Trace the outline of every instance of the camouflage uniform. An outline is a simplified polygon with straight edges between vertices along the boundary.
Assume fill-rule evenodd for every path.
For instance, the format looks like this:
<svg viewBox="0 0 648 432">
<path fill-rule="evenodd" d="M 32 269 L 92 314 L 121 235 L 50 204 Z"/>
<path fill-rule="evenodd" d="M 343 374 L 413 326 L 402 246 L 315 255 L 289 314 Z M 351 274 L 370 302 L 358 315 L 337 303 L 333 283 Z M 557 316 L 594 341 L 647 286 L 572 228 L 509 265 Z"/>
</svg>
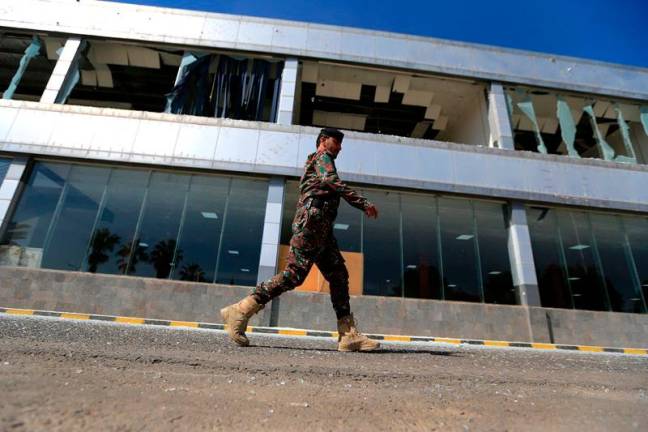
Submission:
<svg viewBox="0 0 648 432">
<path fill-rule="evenodd" d="M 331 300 L 338 319 L 350 314 L 348 287 L 348 273 L 333 233 L 333 227 L 341 197 L 354 207 L 364 211 L 370 204 L 367 200 L 341 181 L 338 176 L 333 157 L 328 152 L 316 152 L 308 156 L 300 183 L 300 196 L 292 226 L 292 234 L 286 268 L 282 272 L 257 286 L 252 295 L 259 304 L 266 304 L 273 298 L 302 284 L 315 262 L 330 285 Z"/>
</svg>

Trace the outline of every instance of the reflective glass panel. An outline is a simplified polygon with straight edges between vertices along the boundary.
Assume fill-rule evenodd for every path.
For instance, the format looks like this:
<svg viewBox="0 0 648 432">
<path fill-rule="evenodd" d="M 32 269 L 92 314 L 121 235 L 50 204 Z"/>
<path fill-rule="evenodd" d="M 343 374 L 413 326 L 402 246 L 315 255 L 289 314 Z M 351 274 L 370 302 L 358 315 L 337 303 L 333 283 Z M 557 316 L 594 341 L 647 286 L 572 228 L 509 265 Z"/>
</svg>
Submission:
<svg viewBox="0 0 648 432">
<path fill-rule="evenodd" d="M 475 222 L 471 202 L 464 199 L 439 198 L 440 233 L 441 237 L 445 299 L 450 300 L 472 301 L 477 302 L 482 301 L 480 274 L 476 251 L 476 243 Z"/>
<path fill-rule="evenodd" d="M 189 175 L 174 174 L 165 172 L 153 172 L 144 204 L 144 210 L 140 228 L 133 246 L 135 253 L 131 253 L 128 274 L 148 277 L 165 278 L 169 276 L 174 260 L 174 255 L 178 254 L 177 261 L 182 262 L 182 251 L 176 249 L 178 234 L 190 177 Z"/>
<path fill-rule="evenodd" d="M 600 310 L 609 310 L 609 305 L 602 276 L 600 271 L 599 256 L 597 255 L 593 237 L 587 214 L 583 212 L 565 211 L 557 211 L 558 228 L 562 239 L 563 248 L 567 270 L 567 281 L 569 285 L 575 308 L 579 309 Z"/>
<path fill-rule="evenodd" d="M 612 310 L 623 312 L 646 312 L 640 291 L 639 282 L 635 272 L 631 250 L 624 234 L 621 218 L 615 215 L 591 214 L 590 216 L 596 241 L 596 245 L 602 265 L 602 272 L 605 278 L 605 282 Z"/>
<path fill-rule="evenodd" d="M 644 217 L 628 217 L 624 216 L 622 219 L 626 234 L 631 251 L 638 280 L 642 290 L 641 291 L 644 308 L 648 305 L 648 218 Z"/>
<path fill-rule="evenodd" d="M 84 262 L 102 198 L 105 190 L 110 172 L 110 168 L 74 165 L 69 173 L 61 202 L 55 216 L 50 233 L 46 241 L 43 258 L 43 267 L 64 270 L 80 270 Z"/>
<path fill-rule="evenodd" d="M 4 179 L 7 172 L 11 164 L 11 159 L 1 158 L 0 159 L 0 185 Z"/>
<path fill-rule="evenodd" d="M 113 169 L 111 173 L 99 218 L 91 240 L 85 267 L 85 271 L 112 274 L 126 274 L 127 267 L 136 227 L 140 214 L 142 203 L 151 172 L 142 170 Z M 136 257 L 137 262 L 142 257 L 140 252 Z M 141 252 L 140 248 L 136 249 Z"/>
<path fill-rule="evenodd" d="M 442 298 L 441 285 L 442 278 L 440 260 L 438 239 L 437 207 L 435 196 L 427 195 L 402 194 L 403 259 L 405 297 L 436 299 Z"/>
<path fill-rule="evenodd" d="M 225 208 L 230 181 L 227 177 L 193 176 L 187 198 L 187 202 L 178 243 L 178 252 L 175 258 L 173 278 L 175 279 L 202 282 L 214 280 L 218 249 L 225 213 Z"/>
<path fill-rule="evenodd" d="M 234 178 L 232 181 L 227 205 L 226 216 L 218 261 L 216 281 L 223 284 L 252 286 L 256 284 L 260 254 L 260 248 L 264 224 L 265 211 L 268 189 L 268 182 L 261 180 L 251 180 Z"/>
<path fill-rule="evenodd" d="M 402 283 L 401 278 L 402 274 L 400 228 L 400 206 L 399 193 L 372 190 L 363 192 L 364 196 L 376 205 L 379 211 L 379 217 L 375 219 L 364 218 L 363 252 L 364 256 L 364 294 L 387 296 L 402 296 Z"/>
<path fill-rule="evenodd" d="M 500 204 L 475 201 L 474 208 L 477 225 L 477 230 L 484 296 L 484 301 L 488 303 L 511 304 L 516 304 L 515 290 L 513 286 L 507 242 L 508 242 L 508 234 L 505 220 L 504 207 Z"/>
<path fill-rule="evenodd" d="M 9 265 L 19 265 L 33 267 L 40 267 L 42 259 L 43 247 L 51 225 L 52 219 L 63 192 L 70 165 L 45 162 L 39 162 L 34 165 L 30 179 L 11 218 L 5 235 L 1 244 L 8 246 L 2 248 L 0 255 L 0 262 Z"/>
<path fill-rule="evenodd" d="M 560 308 L 573 308 L 573 301 L 567 281 L 566 270 L 564 263 L 561 239 L 556 220 L 556 210 L 543 207 L 529 207 L 527 211 L 527 217 L 536 271 L 542 306 Z"/>
<path fill-rule="evenodd" d="M 290 181 L 286 182 L 284 194 L 284 201 L 282 215 L 282 220 L 280 242 L 283 245 L 288 245 L 292 234 L 292 222 L 295 214 L 299 191 L 298 190 L 298 182 Z"/>
<path fill-rule="evenodd" d="M 344 252 L 353 252 L 360 253 L 362 248 L 361 243 L 362 234 L 361 236 L 363 212 L 349 205 L 343 200 L 341 200 L 333 232 L 338 244 L 340 250 Z"/>
</svg>

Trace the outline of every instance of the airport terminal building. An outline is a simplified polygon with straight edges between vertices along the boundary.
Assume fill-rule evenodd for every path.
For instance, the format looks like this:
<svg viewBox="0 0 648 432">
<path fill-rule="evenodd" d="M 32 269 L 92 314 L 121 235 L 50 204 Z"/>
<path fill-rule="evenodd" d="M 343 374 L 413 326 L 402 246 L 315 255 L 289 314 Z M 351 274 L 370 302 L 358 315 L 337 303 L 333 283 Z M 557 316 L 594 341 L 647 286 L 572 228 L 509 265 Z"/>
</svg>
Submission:
<svg viewBox="0 0 648 432">
<path fill-rule="evenodd" d="M 367 332 L 620 346 L 648 346 L 648 69 L 430 38 L 305 23 L 91 1 L 23 0 L 0 5 L 0 306 L 215 322 L 217 310 L 283 267 L 297 196 L 297 185 L 306 156 L 313 151 L 320 127 L 341 128 L 347 133 L 336 165 L 341 177 L 377 205 L 381 216 L 373 221 L 343 202 L 334 231 L 349 269 L 352 305 Z M 335 323 L 324 280 L 315 267 L 298 292 L 285 294 L 257 319 L 263 325 L 332 329 Z"/>
</svg>

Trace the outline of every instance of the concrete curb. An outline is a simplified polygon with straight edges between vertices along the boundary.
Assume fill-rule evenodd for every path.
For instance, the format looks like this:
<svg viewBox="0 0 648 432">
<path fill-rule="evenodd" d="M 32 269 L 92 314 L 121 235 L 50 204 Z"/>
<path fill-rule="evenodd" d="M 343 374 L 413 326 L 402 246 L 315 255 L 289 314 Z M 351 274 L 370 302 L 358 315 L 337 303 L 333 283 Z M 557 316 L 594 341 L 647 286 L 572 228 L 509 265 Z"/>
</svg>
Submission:
<svg viewBox="0 0 648 432">
<path fill-rule="evenodd" d="M 635 355 L 648 355 L 648 348 L 618 348 L 583 345 L 569 345 L 545 343 L 514 342 L 494 340 L 484 340 L 415 336 L 367 334 L 371 339 L 388 341 L 407 342 L 435 342 L 440 343 L 478 345 L 493 347 L 526 348 L 548 350 L 566 350 L 596 353 L 602 352 Z M 198 328 L 204 329 L 225 330 L 224 324 L 152 319 L 92 314 L 46 311 L 0 307 L 0 314 L 55 317 L 63 319 L 80 320 L 91 320 L 127 324 Z M 338 332 L 285 328 L 250 326 L 245 331 L 251 333 L 276 334 L 287 336 L 308 336 L 337 338 Z"/>
</svg>

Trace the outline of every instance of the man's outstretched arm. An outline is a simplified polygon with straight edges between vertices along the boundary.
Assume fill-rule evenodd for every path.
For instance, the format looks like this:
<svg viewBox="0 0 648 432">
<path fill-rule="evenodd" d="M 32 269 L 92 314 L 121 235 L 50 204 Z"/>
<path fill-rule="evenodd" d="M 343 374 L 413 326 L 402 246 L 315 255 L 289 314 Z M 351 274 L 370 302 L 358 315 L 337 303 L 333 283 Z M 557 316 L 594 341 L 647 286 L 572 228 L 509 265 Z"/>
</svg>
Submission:
<svg viewBox="0 0 648 432">
<path fill-rule="evenodd" d="M 341 180 L 338 175 L 332 157 L 327 153 L 323 153 L 316 159 L 315 166 L 315 171 L 325 185 L 329 187 L 336 192 L 352 206 L 357 208 L 363 210 L 368 217 L 375 218 L 378 216 L 377 208 L 365 198 Z"/>
</svg>

